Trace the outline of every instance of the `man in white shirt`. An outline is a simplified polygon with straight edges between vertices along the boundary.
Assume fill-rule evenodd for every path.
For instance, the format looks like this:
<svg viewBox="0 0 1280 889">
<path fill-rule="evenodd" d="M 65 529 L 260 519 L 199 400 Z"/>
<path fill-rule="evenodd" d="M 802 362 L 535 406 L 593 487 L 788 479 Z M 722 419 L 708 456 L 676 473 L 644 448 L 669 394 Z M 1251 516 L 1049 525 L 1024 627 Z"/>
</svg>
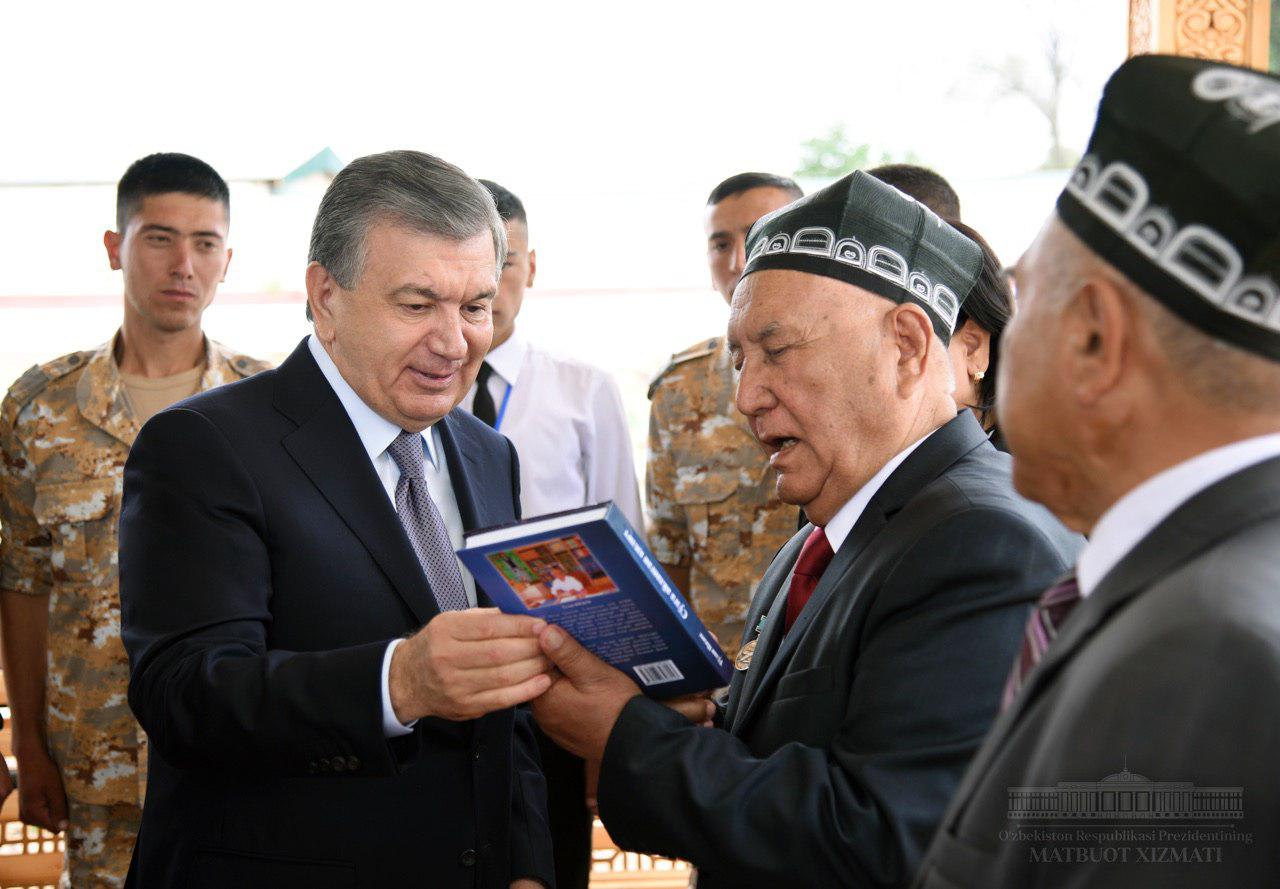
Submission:
<svg viewBox="0 0 1280 889">
<path fill-rule="evenodd" d="M 529 517 L 612 500 L 636 529 L 643 531 L 644 523 L 626 415 L 616 383 L 606 372 L 583 361 L 550 353 L 527 341 L 515 328 L 526 289 L 534 284 L 537 267 L 536 251 L 529 248 L 528 216 L 520 198 L 493 181 L 479 180 L 491 193 L 507 229 L 507 250 L 493 310 L 494 333 L 492 346 L 462 406 L 512 440 L 520 460 L 522 513 Z M 561 750 L 539 733 L 556 860 L 556 876 L 558 889 L 586 889 L 590 864 L 591 816 L 586 803 L 588 792 L 583 762 Z"/>
<path fill-rule="evenodd" d="M 536 250 L 530 249 L 527 213 L 519 197 L 495 182 L 480 180 L 492 195 L 507 228 L 508 246 L 493 312 L 495 336 L 474 384 L 462 406 L 512 440 L 521 462 L 521 507 L 525 518 L 613 500 L 637 530 L 644 527 L 629 428 L 618 387 L 608 372 L 582 361 L 547 351 L 528 341 L 515 327 L 526 289 L 533 285 L 537 269 Z"/>
<path fill-rule="evenodd" d="M 1050 886 L 1131 887 L 1280 886 L 1280 784 L 1275 777 L 1280 735 L 1280 258 L 1280 116 L 1280 78 L 1192 58 L 1138 56 L 1116 70 L 1105 89 L 1092 139 L 1047 224 L 1013 271 L 1020 306 L 1005 334 L 999 383 L 1001 424 L 1014 457 L 1014 483 L 1090 538 L 1074 572 L 1043 594 L 1004 692 L 1004 712 L 975 758 L 928 853 L 918 883 L 931 889 Z"/>
<path fill-rule="evenodd" d="M 557 566 L 552 569 L 553 578 L 550 589 L 557 599 L 576 598 L 575 594 L 582 593 L 585 589 L 583 585 L 577 578 L 567 574 L 564 569 Z"/>
</svg>

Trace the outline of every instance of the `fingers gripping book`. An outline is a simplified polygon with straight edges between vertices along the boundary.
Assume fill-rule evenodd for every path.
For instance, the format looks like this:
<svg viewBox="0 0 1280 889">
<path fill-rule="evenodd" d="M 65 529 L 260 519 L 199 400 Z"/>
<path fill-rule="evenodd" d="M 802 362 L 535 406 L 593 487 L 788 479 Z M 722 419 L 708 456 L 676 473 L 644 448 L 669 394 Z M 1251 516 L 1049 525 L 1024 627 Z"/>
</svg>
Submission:
<svg viewBox="0 0 1280 889">
<path fill-rule="evenodd" d="M 468 533 L 458 555 L 493 604 L 506 613 L 534 615 L 564 629 L 597 656 L 631 676 L 650 697 L 673 697 L 728 685 L 732 669 L 724 653 L 654 557 L 643 540 L 615 505 L 607 503 Z"/>
</svg>

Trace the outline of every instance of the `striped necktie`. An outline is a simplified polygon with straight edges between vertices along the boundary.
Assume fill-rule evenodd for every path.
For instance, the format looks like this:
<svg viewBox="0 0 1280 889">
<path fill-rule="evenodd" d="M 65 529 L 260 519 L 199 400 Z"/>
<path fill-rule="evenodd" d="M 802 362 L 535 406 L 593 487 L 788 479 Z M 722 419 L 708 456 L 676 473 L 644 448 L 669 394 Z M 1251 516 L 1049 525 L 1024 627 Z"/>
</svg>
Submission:
<svg viewBox="0 0 1280 889">
<path fill-rule="evenodd" d="M 442 516 L 430 496 L 424 472 L 425 453 L 422 434 L 402 431 L 387 449 L 401 473 L 395 489 L 395 502 L 398 515 L 422 567 L 431 590 L 442 611 L 467 609 L 469 604 L 460 569 Z"/>
<path fill-rule="evenodd" d="M 1076 576 L 1072 573 L 1053 586 L 1042 596 L 1028 619 L 1020 651 L 1005 685 L 1000 710 L 1007 709 L 1026 682 L 1034 667 L 1042 660 L 1047 649 L 1057 635 L 1059 628 L 1081 599 L 1080 592 Z"/>
</svg>

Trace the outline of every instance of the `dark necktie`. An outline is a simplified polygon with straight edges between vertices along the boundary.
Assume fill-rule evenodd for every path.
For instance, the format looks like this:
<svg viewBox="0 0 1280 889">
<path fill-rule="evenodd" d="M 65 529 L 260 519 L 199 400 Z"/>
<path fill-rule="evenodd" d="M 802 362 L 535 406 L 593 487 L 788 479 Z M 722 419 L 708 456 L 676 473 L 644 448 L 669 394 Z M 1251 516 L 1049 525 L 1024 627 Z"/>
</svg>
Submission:
<svg viewBox="0 0 1280 889">
<path fill-rule="evenodd" d="M 496 427 L 496 409 L 494 401 L 488 387 L 488 383 L 494 371 L 491 365 L 486 361 L 481 364 L 476 380 L 476 393 L 474 398 L 472 411 L 474 416 L 492 427 Z"/>
<path fill-rule="evenodd" d="M 1072 573 L 1045 592 L 1029 617 L 1019 654 L 1006 683 L 1002 697 L 1001 710 L 1007 709 L 1023 686 L 1034 667 L 1042 660 L 1047 649 L 1057 635 L 1062 624 L 1081 599 L 1080 592 L 1076 576 Z"/>
<path fill-rule="evenodd" d="M 469 605 L 459 566 L 441 514 L 431 498 L 424 475 L 425 452 L 422 434 L 402 431 L 387 449 L 400 471 L 395 491 L 396 509 L 402 524 L 419 560 L 429 585 L 441 610 L 446 611 L 467 609 Z"/>
<path fill-rule="evenodd" d="M 812 595 L 823 573 L 833 558 L 834 553 L 821 527 L 815 527 L 806 539 L 794 568 L 786 605 L 785 629 L 789 631 Z"/>
</svg>

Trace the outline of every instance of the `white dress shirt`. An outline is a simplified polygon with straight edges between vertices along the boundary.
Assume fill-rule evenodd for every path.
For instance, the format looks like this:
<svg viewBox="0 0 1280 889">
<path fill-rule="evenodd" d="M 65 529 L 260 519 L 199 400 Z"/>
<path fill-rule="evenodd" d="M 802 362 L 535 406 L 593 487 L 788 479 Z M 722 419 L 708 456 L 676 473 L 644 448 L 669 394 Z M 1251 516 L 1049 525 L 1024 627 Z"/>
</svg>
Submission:
<svg viewBox="0 0 1280 889">
<path fill-rule="evenodd" d="M 349 416 L 394 509 L 396 485 L 401 473 L 387 449 L 403 430 L 379 415 L 363 401 L 345 380 L 330 356 L 314 335 L 308 337 L 308 345 L 312 355 Z M 463 526 L 438 430 L 434 424 L 422 433 L 424 448 L 424 475 L 430 495 L 442 517 L 454 550 L 463 546 Z M 396 719 L 390 698 L 389 673 L 392 653 L 403 638 L 389 642 L 382 664 L 381 689 L 384 733 L 389 737 L 411 733 L 413 722 L 405 726 Z M 474 608 L 477 603 L 474 580 L 459 561 L 464 587 L 469 605 Z"/>
<path fill-rule="evenodd" d="M 612 500 L 638 531 L 644 527 L 628 425 L 618 386 L 606 372 L 589 364 L 538 349 L 516 332 L 485 358 L 494 371 L 487 384 L 497 412 L 497 430 L 513 442 L 520 460 L 521 506 L 524 519 Z M 461 404 L 471 411 L 476 389 L 474 385 Z"/>
<path fill-rule="evenodd" d="M 891 459 L 846 502 L 824 528 L 825 535 L 833 551 L 837 551 L 846 539 L 868 504 L 892 473 L 933 433 L 930 432 L 901 451 Z"/>
<path fill-rule="evenodd" d="M 1197 494 L 1225 478 L 1260 462 L 1280 455 L 1280 434 L 1270 434 L 1243 440 L 1205 452 L 1152 476 L 1119 499 L 1096 523 L 1078 561 L 1077 579 L 1082 597 L 1090 595 L 1107 574 L 1151 532 L 1180 506 Z"/>
</svg>

